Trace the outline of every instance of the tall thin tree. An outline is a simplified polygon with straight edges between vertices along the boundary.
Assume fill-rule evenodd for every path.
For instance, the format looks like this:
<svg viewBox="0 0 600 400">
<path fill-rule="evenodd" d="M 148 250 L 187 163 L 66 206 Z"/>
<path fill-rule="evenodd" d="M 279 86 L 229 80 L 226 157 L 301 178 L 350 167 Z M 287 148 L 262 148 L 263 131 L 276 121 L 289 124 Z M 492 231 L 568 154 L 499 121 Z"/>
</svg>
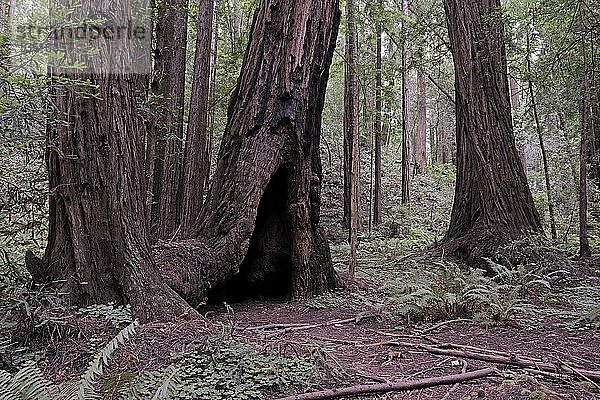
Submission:
<svg viewBox="0 0 600 400">
<path fill-rule="evenodd" d="M 548 157 L 544 140 L 543 133 L 538 111 L 538 106 L 533 84 L 532 71 L 530 35 L 528 31 L 526 39 L 527 45 L 527 59 L 526 59 L 528 78 L 527 79 L 528 88 L 538 139 L 542 156 L 543 165 L 546 189 L 546 194 L 550 221 L 551 235 L 552 239 L 557 239 L 557 232 L 555 215 L 554 210 L 554 205 L 552 199 Z"/>
<path fill-rule="evenodd" d="M 206 0 L 199 4 L 197 28 L 196 51 L 194 62 L 194 73 L 184 156 L 183 171 L 180 190 L 181 196 L 181 234 L 186 236 L 194 226 L 199 215 L 206 186 L 207 187 L 210 165 L 209 97 L 211 90 L 212 67 L 214 63 L 213 58 L 217 55 L 213 52 L 215 33 L 216 0 Z"/>
<path fill-rule="evenodd" d="M 153 114 L 149 126 L 146 155 L 146 166 L 148 182 L 148 202 L 151 207 L 150 220 L 151 231 L 156 239 L 171 238 L 179 226 L 180 203 L 179 192 L 183 154 L 183 128 L 187 33 L 188 0 L 165 0 L 157 3 L 157 20 L 155 25 L 156 47 L 154 51 L 155 65 L 151 87 L 153 98 Z"/>
<path fill-rule="evenodd" d="M 580 0 L 579 5 L 580 29 L 581 29 L 580 40 L 580 46 L 583 63 L 582 65 L 581 98 L 581 131 L 580 152 L 579 191 L 578 189 L 579 201 L 579 256 L 582 258 L 590 258 L 591 252 L 588 236 L 588 163 L 590 128 L 590 77 L 588 39 L 589 34 L 586 30 L 585 25 L 585 9 L 584 0 Z"/>
<path fill-rule="evenodd" d="M 345 135 L 347 148 L 346 161 L 346 170 L 348 187 L 349 215 L 349 242 L 350 246 L 349 269 L 350 274 L 354 275 L 356 269 L 357 257 L 359 221 L 360 223 L 359 210 L 360 195 L 359 182 L 360 177 L 359 166 L 360 162 L 359 153 L 359 123 L 358 119 L 359 105 L 358 64 L 358 47 L 356 21 L 356 8 L 354 0 L 346 0 L 347 31 L 347 63 L 345 79 Z"/>
<path fill-rule="evenodd" d="M 376 74 L 375 103 L 374 142 L 374 183 L 373 216 L 373 222 L 376 226 L 382 222 L 382 172 L 381 168 L 382 158 L 382 95 L 383 86 L 382 77 L 382 32 L 383 28 L 380 15 L 383 11 L 383 1 L 379 0 L 378 7 L 378 19 L 376 31 Z"/>
<path fill-rule="evenodd" d="M 401 174 L 402 176 L 401 184 L 402 186 L 401 197 L 402 204 L 408 204 L 410 201 L 410 160 L 411 156 L 410 141 L 409 100 L 409 86 L 408 53 L 409 48 L 407 18 L 409 11 L 409 5 L 408 0 L 402 0 L 402 10 L 405 16 L 402 22 L 403 41 L 402 48 L 402 160 L 401 158 L 402 170 Z"/>
</svg>

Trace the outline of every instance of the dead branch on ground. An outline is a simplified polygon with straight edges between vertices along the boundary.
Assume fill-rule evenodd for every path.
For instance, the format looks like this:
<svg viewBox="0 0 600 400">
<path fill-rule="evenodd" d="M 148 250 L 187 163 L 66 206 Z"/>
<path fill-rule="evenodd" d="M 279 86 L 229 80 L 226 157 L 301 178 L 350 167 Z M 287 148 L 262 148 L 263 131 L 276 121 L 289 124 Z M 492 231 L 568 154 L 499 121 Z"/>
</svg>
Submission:
<svg viewBox="0 0 600 400">
<path fill-rule="evenodd" d="M 492 368 L 485 368 L 478 370 L 459 374 L 442 376 L 408 381 L 400 381 L 387 383 L 366 385 L 357 385 L 353 386 L 294 395 L 276 399 L 274 400 L 314 400 L 331 399 L 346 396 L 350 396 L 398 391 L 404 391 L 422 389 L 437 386 L 453 384 L 489 376 L 496 373 L 496 369 Z"/>
</svg>

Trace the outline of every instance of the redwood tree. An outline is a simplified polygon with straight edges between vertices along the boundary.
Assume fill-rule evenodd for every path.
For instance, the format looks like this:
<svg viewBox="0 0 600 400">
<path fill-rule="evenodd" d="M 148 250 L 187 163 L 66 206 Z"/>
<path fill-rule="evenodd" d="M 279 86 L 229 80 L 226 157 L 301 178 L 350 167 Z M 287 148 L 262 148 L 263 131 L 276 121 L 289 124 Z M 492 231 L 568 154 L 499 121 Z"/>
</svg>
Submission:
<svg viewBox="0 0 600 400">
<path fill-rule="evenodd" d="M 320 224 L 320 211 L 322 171 L 319 150 L 322 110 L 339 21 L 338 0 L 263 0 L 256 11 L 240 75 L 228 108 L 228 118 L 213 180 L 199 218 L 187 241 L 162 244 L 154 251 L 162 266 L 161 271 L 172 287 L 192 302 L 202 302 L 218 289 L 236 293 L 286 294 L 293 298 L 301 298 L 320 293 L 338 283 L 326 238 Z"/>
<path fill-rule="evenodd" d="M 57 283 L 73 304 L 82 305 L 111 302 L 130 303 L 137 317 L 142 321 L 173 318 L 188 312 L 193 312 L 189 305 L 162 281 L 151 254 L 147 226 L 144 216 L 142 154 L 140 137 L 145 128 L 139 118 L 134 95 L 134 87 L 138 82 L 139 76 L 132 74 L 129 43 L 124 40 L 117 50 L 100 37 L 97 57 L 88 59 L 87 69 L 82 70 L 59 67 L 54 69 L 54 76 L 65 76 L 79 84 L 57 79 L 52 89 L 58 115 L 63 121 L 48 128 L 47 166 L 49 174 L 49 236 L 44 258 L 42 262 L 28 255 L 28 268 L 37 283 Z M 73 18 L 78 19 L 93 15 L 112 15 L 115 23 L 126 25 L 130 12 L 128 0 L 110 2 L 95 2 L 85 1 L 75 9 Z M 110 53 L 114 56 L 101 57 Z"/>
<path fill-rule="evenodd" d="M 322 176 L 319 148 L 322 110 L 339 21 L 338 0 L 264 0 L 256 12 L 240 78 L 231 100 L 215 177 L 191 240 L 157 244 L 151 258 L 144 215 L 142 168 L 136 136 L 144 129 L 137 119 L 131 79 L 126 75 L 74 72 L 74 78 L 87 78 L 98 87 L 97 97 L 66 85 L 57 89 L 57 106 L 67 120 L 50 132 L 48 160 L 51 188 L 49 241 L 43 263 L 29 262 L 30 270 L 36 282 L 55 282 L 68 292 L 76 305 L 112 301 L 131 302 L 136 316 L 143 320 L 170 318 L 193 311 L 175 292 L 194 305 L 204 301 L 218 286 L 238 283 L 237 288 L 245 291 L 275 289 L 294 298 L 308 297 L 333 287 L 337 282 L 324 232 L 320 226 L 320 191 Z M 110 10 L 111 15 L 128 16 L 127 12 Z"/>
<path fill-rule="evenodd" d="M 444 0 L 445 11 L 455 69 L 456 110 L 457 118 L 457 180 L 450 224 L 442 246 L 446 251 L 462 257 L 469 258 L 489 255 L 500 245 L 534 231 L 541 231 L 540 218 L 535 208 L 524 170 L 517 152 L 512 124 L 502 18 L 499 0 Z"/>
<path fill-rule="evenodd" d="M 184 97 L 187 35 L 187 0 L 164 0 L 157 2 L 157 20 L 155 28 L 156 44 L 154 51 L 154 68 L 151 86 L 153 97 L 152 104 L 152 116 L 148 131 L 146 166 L 148 185 L 147 203 L 152 206 L 148 209 L 151 231 L 155 238 L 162 239 L 171 238 L 179 226 L 180 204 L 179 186 L 182 172 Z"/>
<path fill-rule="evenodd" d="M 383 104 L 382 99 L 383 84 L 382 77 L 382 35 L 383 25 L 381 21 L 378 21 L 376 31 L 376 90 L 375 94 L 376 100 L 376 108 L 374 132 L 375 136 L 374 141 L 374 185 L 373 208 L 373 222 L 376 226 L 382 222 L 382 172 L 381 168 L 382 156 L 382 108 Z M 383 12 L 383 1 L 379 0 L 378 5 L 378 11 Z"/>
<path fill-rule="evenodd" d="M 199 4 L 197 30 L 196 49 L 188 125 L 185 147 L 183 170 L 180 189 L 181 197 L 181 215 L 180 220 L 182 233 L 184 237 L 193 227 L 199 214 L 210 170 L 210 158 L 209 115 L 209 97 L 211 89 L 212 66 L 216 55 L 213 51 L 214 44 L 216 40 L 215 31 L 216 2 L 213 0 L 203 1 Z"/>
</svg>

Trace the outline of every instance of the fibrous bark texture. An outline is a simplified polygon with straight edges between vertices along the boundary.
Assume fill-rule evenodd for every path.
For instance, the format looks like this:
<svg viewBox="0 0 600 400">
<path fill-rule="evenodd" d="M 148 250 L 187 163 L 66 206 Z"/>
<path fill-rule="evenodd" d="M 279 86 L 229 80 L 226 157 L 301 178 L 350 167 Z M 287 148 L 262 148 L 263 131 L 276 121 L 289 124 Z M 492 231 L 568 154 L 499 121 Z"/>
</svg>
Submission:
<svg viewBox="0 0 600 400">
<path fill-rule="evenodd" d="M 110 302 L 125 303 L 130 302 L 137 317 L 142 321 L 173 318 L 193 310 L 180 297 L 161 280 L 151 253 L 144 216 L 142 163 L 140 133 L 145 131 L 138 117 L 134 96 L 134 88 L 140 77 L 100 64 L 108 61 L 98 57 L 85 72 L 56 67 L 55 74 L 66 76 L 76 82 L 88 81 L 88 84 L 54 82 L 53 97 L 63 122 L 48 128 L 47 163 L 50 183 L 49 236 L 43 263 L 29 263 L 30 272 L 37 283 L 57 282 L 73 303 L 79 305 Z M 127 1 L 93 3 L 85 2 L 76 10 L 84 16 L 99 12 L 115 16 L 119 22 L 126 24 L 130 9 Z M 125 68 L 131 62 L 125 41 L 114 66 Z M 106 42 L 100 42 L 100 54 L 107 51 Z"/>
<path fill-rule="evenodd" d="M 444 0 L 446 17 L 455 69 L 457 128 L 457 181 L 450 225 L 442 246 L 446 251 L 465 258 L 488 256 L 500 245 L 534 231 L 541 231 L 541 225 L 516 148 L 511 118 L 502 17 L 499 0 Z"/>
<path fill-rule="evenodd" d="M 180 190 L 181 196 L 181 234 L 185 237 L 193 227 L 199 215 L 209 174 L 210 166 L 209 111 L 209 97 L 211 89 L 211 67 L 214 63 L 213 43 L 216 38 L 214 34 L 215 26 L 216 2 L 213 0 L 200 2 L 199 6 L 194 73 L 185 148 L 182 182 Z"/>
<path fill-rule="evenodd" d="M 147 160 L 146 164 L 148 179 L 149 198 L 152 202 L 150 221 L 151 232 L 156 239 L 170 239 L 177 233 L 181 208 L 179 188 L 182 174 L 184 97 L 187 35 L 187 0 L 166 0 L 157 3 L 156 44 L 153 77 L 151 84 L 153 99 L 153 117 L 150 122 L 147 149 Z"/>
<path fill-rule="evenodd" d="M 190 231 L 190 239 L 176 242 L 159 241 L 151 255 L 144 209 L 143 178 L 139 136 L 144 130 L 137 117 L 132 87 L 137 79 L 124 74 L 72 74 L 74 79 L 89 79 L 96 87 L 57 86 L 57 106 L 66 121 L 50 130 L 48 160 L 50 175 L 50 234 L 44 262 L 38 262 L 28 254 L 30 269 L 36 283 L 57 281 L 77 305 L 109 302 L 130 303 L 140 320 L 167 319 L 194 312 L 177 293 L 195 307 L 220 291 L 268 294 L 266 288 L 279 288 L 274 292 L 299 299 L 323 292 L 338 284 L 324 232 L 320 226 L 320 192 L 322 176 L 319 148 L 322 108 L 339 21 L 338 0 L 264 0 L 256 12 L 240 78 L 231 99 L 227 123 L 214 180 L 196 225 Z M 127 12 L 119 9 L 116 15 L 128 16 Z"/>
<path fill-rule="evenodd" d="M 241 74 L 229 105 L 228 120 L 219 154 L 215 175 L 197 224 L 191 235 L 195 238 L 185 243 L 163 244 L 155 252 L 165 267 L 163 271 L 172 286 L 185 296 L 199 302 L 228 278 L 235 288 L 218 288 L 229 292 L 233 290 L 256 291 L 266 283 L 274 286 L 281 285 L 291 298 L 301 298 L 322 292 L 337 284 L 326 239 L 320 225 L 320 194 L 322 175 L 319 147 L 322 109 L 339 20 L 337 0 L 264 0 L 256 11 Z"/>
</svg>

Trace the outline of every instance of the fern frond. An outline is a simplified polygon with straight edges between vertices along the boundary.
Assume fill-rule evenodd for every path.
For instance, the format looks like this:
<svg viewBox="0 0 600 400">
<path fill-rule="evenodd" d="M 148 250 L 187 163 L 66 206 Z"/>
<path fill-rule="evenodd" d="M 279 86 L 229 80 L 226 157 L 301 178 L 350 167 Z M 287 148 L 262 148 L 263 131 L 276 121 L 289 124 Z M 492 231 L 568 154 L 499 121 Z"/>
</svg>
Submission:
<svg viewBox="0 0 600 400">
<path fill-rule="evenodd" d="M 152 398 L 152 400 L 166 400 L 170 398 L 172 393 L 176 391 L 179 385 L 178 372 L 179 372 L 177 368 L 171 365 L 166 372 L 166 377 L 162 383 L 157 389 Z"/>
<path fill-rule="evenodd" d="M 28 362 L 13 376 L 4 371 L 0 375 L 0 393 L 2 393 L 4 400 L 20 400 L 24 399 L 31 400 L 53 400 L 58 391 L 56 386 L 44 377 L 39 369 L 34 362 Z"/>
<path fill-rule="evenodd" d="M 98 354 L 90 363 L 88 369 L 82 378 L 77 391 L 77 400 L 90 400 L 101 399 L 101 397 L 94 388 L 98 378 L 104 373 L 104 367 L 107 366 L 115 351 L 127 341 L 135 333 L 136 329 L 139 324 L 137 320 L 132 323 L 120 331 Z"/>
</svg>

